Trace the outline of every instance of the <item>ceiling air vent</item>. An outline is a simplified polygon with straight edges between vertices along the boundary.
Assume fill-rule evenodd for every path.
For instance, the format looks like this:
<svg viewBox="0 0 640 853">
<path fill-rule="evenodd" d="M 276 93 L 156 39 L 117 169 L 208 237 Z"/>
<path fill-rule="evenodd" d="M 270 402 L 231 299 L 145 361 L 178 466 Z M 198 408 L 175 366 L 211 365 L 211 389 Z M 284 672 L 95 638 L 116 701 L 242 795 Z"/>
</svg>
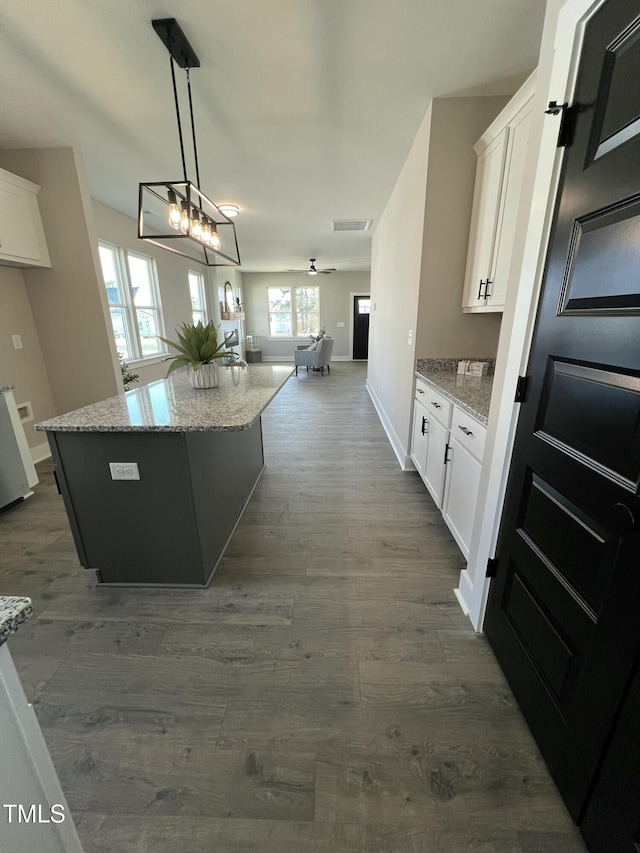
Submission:
<svg viewBox="0 0 640 853">
<path fill-rule="evenodd" d="M 332 231 L 336 232 L 351 231 L 368 231 L 371 225 L 371 220 L 332 220 Z"/>
</svg>

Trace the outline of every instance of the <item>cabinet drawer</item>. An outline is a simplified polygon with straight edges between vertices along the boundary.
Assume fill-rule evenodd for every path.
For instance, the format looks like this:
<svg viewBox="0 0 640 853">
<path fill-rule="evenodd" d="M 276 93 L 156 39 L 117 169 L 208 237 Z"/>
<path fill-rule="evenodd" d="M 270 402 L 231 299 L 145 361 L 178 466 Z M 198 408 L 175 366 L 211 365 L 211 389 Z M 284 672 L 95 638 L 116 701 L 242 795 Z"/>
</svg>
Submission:
<svg viewBox="0 0 640 853">
<path fill-rule="evenodd" d="M 486 427 L 470 415 L 458 408 L 454 406 L 451 427 L 451 435 L 480 462 L 482 460 L 486 435 Z"/>
<path fill-rule="evenodd" d="M 453 407 L 452 402 L 424 382 L 417 378 L 416 381 L 416 398 L 426 408 L 428 412 L 439 420 L 443 426 L 448 427 L 451 421 L 451 414 Z"/>
</svg>

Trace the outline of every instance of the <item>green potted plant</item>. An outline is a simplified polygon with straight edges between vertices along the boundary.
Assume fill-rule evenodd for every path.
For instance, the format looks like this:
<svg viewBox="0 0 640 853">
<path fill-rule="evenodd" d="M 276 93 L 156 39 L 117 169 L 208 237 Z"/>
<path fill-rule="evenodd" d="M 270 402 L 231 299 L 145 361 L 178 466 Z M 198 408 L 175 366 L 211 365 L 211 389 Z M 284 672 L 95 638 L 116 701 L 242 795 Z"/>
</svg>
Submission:
<svg viewBox="0 0 640 853">
<path fill-rule="evenodd" d="M 194 388 L 210 388 L 217 387 L 219 383 L 219 376 L 217 360 L 226 357 L 236 358 L 236 354 L 229 350 L 225 350 L 225 344 L 233 336 L 231 334 L 218 343 L 218 331 L 211 320 L 205 325 L 200 321 L 195 324 L 184 323 L 176 329 L 178 343 L 161 337 L 160 339 L 176 350 L 177 354 L 170 356 L 167 360 L 172 362 L 167 372 L 167 376 L 181 367 L 188 366 L 189 381 Z"/>
</svg>

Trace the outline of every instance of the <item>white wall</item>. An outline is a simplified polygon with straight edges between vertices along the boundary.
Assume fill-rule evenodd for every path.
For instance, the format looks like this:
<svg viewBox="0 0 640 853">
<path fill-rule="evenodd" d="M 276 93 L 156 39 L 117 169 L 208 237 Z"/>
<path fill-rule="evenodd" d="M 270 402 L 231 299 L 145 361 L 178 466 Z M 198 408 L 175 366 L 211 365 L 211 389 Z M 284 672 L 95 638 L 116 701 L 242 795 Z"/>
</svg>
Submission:
<svg viewBox="0 0 640 853">
<path fill-rule="evenodd" d="M 0 384 L 15 384 L 14 396 L 18 404 L 31 403 L 34 419 L 23 424 L 29 446 L 33 448 L 46 443 L 46 437 L 34 430 L 34 424 L 54 416 L 56 411 L 48 376 L 28 296 L 23 270 L 0 266 Z M 15 350 L 11 336 L 17 334 L 22 338 L 23 349 Z"/>
<path fill-rule="evenodd" d="M 431 128 L 432 105 L 430 104 L 391 195 L 374 233 L 372 246 L 371 295 L 372 301 L 370 323 L 367 385 L 394 448 L 399 457 L 406 453 L 409 437 L 410 405 L 406 404 L 411 397 L 416 356 L 414 342 L 408 343 L 409 330 L 415 337 L 421 272 L 428 157 Z"/>
<path fill-rule="evenodd" d="M 370 288 L 370 274 L 366 272 L 336 272 L 329 275 L 307 276 L 295 273 L 243 273 L 243 285 L 246 315 L 246 329 L 249 334 L 252 328 L 260 338 L 260 345 L 265 359 L 293 360 L 293 353 L 297 345 L 305 343 L 307 339 L 269 340 L 267 290 L 269 286 L 280 287 L 314 285 L 320 287 L 320 326 L 326 327 L 326 332 L 335 339 L 332 359 L 350 359 L 350 293 L 368 293 Z M 337 325 L 344 322 L 344 326 Z"/>
<path fill-rule="evenodd" d="M 122 389 L 113 336 L 107 332 L 108 308 L 98 260 L 96 235 L 82 158 L 72 148 L 0 150 L 0 166 L 41 186 L 38 200 L 52 265 L 51 269 L 25 269 L 23 273 L 39 342 L 47 369 L 51 391 L 57 415 L 117 394 Z"/>
</svg>

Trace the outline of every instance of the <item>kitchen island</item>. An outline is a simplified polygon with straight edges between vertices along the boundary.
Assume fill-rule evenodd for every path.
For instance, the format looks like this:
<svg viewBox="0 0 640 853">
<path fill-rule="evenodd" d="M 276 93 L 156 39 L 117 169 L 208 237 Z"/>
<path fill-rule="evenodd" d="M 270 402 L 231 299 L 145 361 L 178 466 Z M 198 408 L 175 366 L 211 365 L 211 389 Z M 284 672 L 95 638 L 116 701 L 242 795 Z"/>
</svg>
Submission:
<svg viewBox="0 0 640 853">
<path fill-rule="evenodd" d="M 96 571 L 99 584 L 113 585 L 203 587 L 209 583 L 264 468 L 260 414 L 292 374 L 292 367 L 259 364 L 241 368 L 220 368 L 220 387 L 206 390 L 193 390 L 182 370 L 168 378 L 38 424 L 35 428 L 47 433 L 55 465 L 56 478 L 64 501 L 81 565 Z"/>
</svg>

